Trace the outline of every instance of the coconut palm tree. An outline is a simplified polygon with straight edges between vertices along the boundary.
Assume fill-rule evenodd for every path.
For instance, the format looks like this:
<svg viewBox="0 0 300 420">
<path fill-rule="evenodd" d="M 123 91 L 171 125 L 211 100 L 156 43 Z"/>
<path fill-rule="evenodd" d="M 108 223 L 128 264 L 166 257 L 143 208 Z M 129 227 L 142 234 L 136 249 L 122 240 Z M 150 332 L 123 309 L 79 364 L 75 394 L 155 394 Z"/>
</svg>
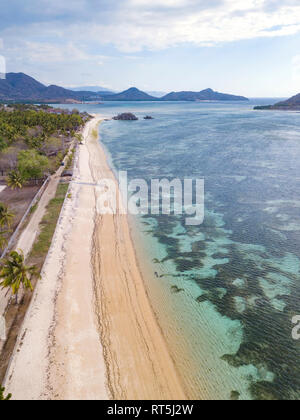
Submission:
<svg viewBox="0 0 300 420">
<path fill-rule="evenodd" d="M 9 393 L 6 397 L 4 394 L 5 390 L 6 389 L 0 386 L 0 401 L 7 401 L 11 399 L 12 397 L 11 393 L 10 395 Z"/>
<path fill-rule="evenodd" d="M 33 287 L 30 280 L 33 275 L 38 275 L 37 271 L 36 266 L 26 266 L 24 262 L 25 258 L 23 252 L 12 251 L 9 255 L 4 261 L 0 270 L 0 279 L 3 279 L 0 285 L 4 288 L 11 288 L 12 292 L 16 299 L 16 305 L 18 302 L 18 294 L 21 284 L 24 289 L 29 289 L 33 292 Z"/>
<path fill-rule="evenodd" d="M 14 214 L 10 211 L 8 206 L 3 203 L 0 202 L 0 227 L 2 227 L 2 228 L 6 226 L 11 227 L 12 222 L 14 218 Z"/>
<path fill-rule="evenodd" d="M 24 178 L 20 172 L 16 170 L 12 170 L 8 175 L 7 180 L 7 185 L 13 190 L 17 188 L 22 189 L 25 181 Z"/>
<path fill-rule="evenodd" d="M 81 145 L 83 141 L 83 135 L 79 133 L 77 135 L 76 133 L 74 137 L 78 140 L 78 141 Z"/>
<path fill-rule="evenodd" d="M 0 233 L 0 249 L 2 250 L 6 247 L 8 242 L 7 239 L 6 234 L 10 232 L 6 230 L 1 230 Z"/>
</svg>

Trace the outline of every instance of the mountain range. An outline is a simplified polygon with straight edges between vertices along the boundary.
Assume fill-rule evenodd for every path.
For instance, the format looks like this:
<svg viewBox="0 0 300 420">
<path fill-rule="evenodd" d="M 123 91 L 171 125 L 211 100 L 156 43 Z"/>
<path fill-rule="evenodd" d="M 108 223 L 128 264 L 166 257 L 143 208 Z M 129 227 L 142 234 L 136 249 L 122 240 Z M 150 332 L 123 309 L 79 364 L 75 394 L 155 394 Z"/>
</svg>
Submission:
<svg viewBox="0 0 300 420">
<path fill-rule="evenodd" d="M 23 73 L 7 73 L 5 79 L 0 79 L 0 102 L 41 102 L 45 103 L 49 102 L 53 103 L 58 102 L 58 103 L 65 102 L 72 102 L 76 103 L 77 101 L 88 100 L 101 99 L 100 95 L 88 91 L 76 92 L 54 85 L 46 86 L 27 75 Z"/>
<path fill-rule="evenodd" d="M 92 92 L 98 93 L 100 92 L 104 94 L 112 94 L 117 93 L 110 89 L 104 88 L 106 87 L 96 86 L 86 86 L 82 87 L 76 87 L 66 88 L 68 89 L 77 92 L 87 91 Z"/>
<path fill-rule="evenodd" d="M 95 93 L 101 96 L 112 95 L 117 92 L 115 92 L 109 89 L 105 88 L 101 86 L 81 86 L 83 87 L 79 87 L 65 88 L 71 90 L 74 92 L 91 92 Z"/>
<path fill-rule="evenodd" d="M 111 95 L 105 96 L 106 97 L 102 100 L 109 101 L 157 101 L 160 99 L 141 91 L 134 87 L 123 92 Z"/>
<path fill-rule="evenodd" d="M 160 98 L 153 96 L 134 87 L 120 93 L 116 93 L 105 90 L 96 92 L 87 90 L 73 90 L 54 85 L 47 86 L 39 82 L 33 78 L 23 73 L 7 73 L 5 79 L 0 79 L 0 102 L 30 102 L 53 103 L 76 103 L 84 101 L 247 101 L 248 99 L 242 96 L 237 96 L 216 92 L 211 89 L 207 89 L 200 92 L 172 92 Z"/>
<path fill-rule="evenodd" d="M 75 87 L 69 88 L 70 90 L 78 92 L 79 91 L 88 91 L 97 93 L 103 96 L 112 95 L 118 92 L 99 86 L 84 86 L 82 87 Z M 161 98 L 167 94 L 166 92 L 156 91 L 147 91 L 146 93 L 157 98 Z"/>
</svg>

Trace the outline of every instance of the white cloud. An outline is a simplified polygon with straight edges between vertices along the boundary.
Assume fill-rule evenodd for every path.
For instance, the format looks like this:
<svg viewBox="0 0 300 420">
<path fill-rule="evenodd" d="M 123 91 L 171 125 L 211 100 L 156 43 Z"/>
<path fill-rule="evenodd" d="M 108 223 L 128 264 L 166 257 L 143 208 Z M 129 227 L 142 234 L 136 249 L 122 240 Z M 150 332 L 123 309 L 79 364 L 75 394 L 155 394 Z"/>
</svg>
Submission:
<svg viewBox="0 0 300 420">
<path fill-rule="evenodd" d="M 97 65 L 102 65 L 111 57 L 102 55 L 88 53 L 84 47 L 80 48 L 70 41 L 69 42 L 60 44 L 56 43 L 42 42 L 14 39 L 11 46 L 4 50 L 11 60 L 16 60 L 42 64 L 53 63 L 75 62 L 90 61 L 97 63 Z"/>
<path fill-rule="evenodd" d="M 168 1 L 173 5 L 169 9 L 154 7 L 164 2 L 157 0 L 152 8 L 144 0 L 131 0 L 130 4 L 139 4 L 137 10 L 133 7 L 126 9 L 126 19 L 122 8 L 116 18 L 118 24 L 113 23 L 109 25 L 95 24 L 90 29 L 92 34 L 101 36 L 104 43 L 113 43 L 119 50 L 132 52 L 144 49 L 163 49 L 183 43 L 189 43 L 200 46 L 263 37 L 269 37 L 290 35 L 300 31 L 300 4 L 289 3 L 285 5 L 284 1 L 272 10 L 266 9 L 267 2 L 263 0 L 227 0 L 215 3 L 215 7 L 209 7 L 205 8 L 203 2 L 197 3 L 202 7 L 197 7 L 194 1 Z M 185 6 L 180 9 L 180 5 Z"/>
<path fill-rule="evenodd" d="M 6 73 L 6 61 L 5 57 L 4 57 L 0 55 L 0 79 L 2 79 L 6 76 L 4 76 Z"/>
<path fill-rule="evenodd" d="M 193 0 L 151 0 L 151 2 L 148 1 L 150 0 L 129 0 L 128 3 L 129 6 L 138 7 L 147 7 L 145 8 L 162 7 L 164 8 L 169 7 L 175 7 L 175 8 L 189 5 Z"/>
<path fill-rule="evenodd" d="M 270 37 L 291 35 L 300 31 L 300 2 L 291 0 L 282 1 L 278 3 L 274 0 L 155 0 L 151 2 L 147 0 L 123 0 L 117 7 L 108 14 L 105 23 L 101 17 L 101 12 L 95 8 L 92 21 L 88 22 L 83 21 L 80 25 L 76 22 L 72 22 L 63 26 L 59 23 L 55 22 L 56 35 L 68 40 L 75 39 L 81 42 L 89 40 L 96 45 L 112 45 L 121 51 L 131 53 L 147 50 L 159 50 L 187 43 L 199 46 L 211 46 L 221 43 L 264 37 Z M 48 22 L 43 29 L 50 31 L 52 23 Z M 272 2 L 274 7 L 268 7 Z"/>
<path fill-rule="evenodd" d="M 48 62 L 56 62 L 66 60 L 88 60 L 93 58 L 100 66 L 106 59 L 91 52 L 87 53 L 89 44 L 93 45 L 94 52 L 103 46 L 112 45 L 122 52 L 133 53 L 145 50 L 159 50 L 188 43 L 197 46 L 212 46 L 221 43 L 264 37 L 270 37 L 291 35 L 300 31 L 300 0 L 155 0 L 84 0 L 78 0 L 68 3 L 55 0 L 56 7 L 49 8 L 49 1 L 40 1 L 41 15 L 49 17 L 42 25 L 35 22 L 8 27 L 0 34 L 5 40 L 11 51 L 33 61 Z"/>
</svg>

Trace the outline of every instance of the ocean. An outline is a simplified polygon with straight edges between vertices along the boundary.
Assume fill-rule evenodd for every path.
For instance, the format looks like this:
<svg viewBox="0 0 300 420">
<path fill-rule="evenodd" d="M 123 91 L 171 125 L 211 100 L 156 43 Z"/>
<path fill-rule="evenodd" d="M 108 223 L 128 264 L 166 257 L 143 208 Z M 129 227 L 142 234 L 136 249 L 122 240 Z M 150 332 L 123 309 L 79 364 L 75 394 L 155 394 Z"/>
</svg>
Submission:
<svg viewBox="0 0 300 420">
<path fill-rule="evenodd" d="M 300 114 L 274 111 L 254 111 L 252 106 L 273 103 L 277 100 L 259 99 L 244 103 L 158 103 L 105 103 L 101 105 L 75 105 L 70 107 L 111 117 L 121 112 L 133 112 L 139 117 L 139 121 L 106 121 L 100 125 L 101 140 L 109 156 L 110 163 L 115 172 L 127 170 L 129 179 L 178 178 L 203 178 L 205 182 L 205 222 L 199 226 L 187 226 L 182 215 L 148 215 L 131 217 L 132 230 L 138 258 L 151 303 L 189 397 L 196 399 L 204 396 L 208 399 L 300 399 L 300 342 L 292 338 L 292 318 L 300 313 L 300 141 L 299 128 Z M 144 115 L 152 115 L 154 120 L 143 120 Z"/>
</svg>

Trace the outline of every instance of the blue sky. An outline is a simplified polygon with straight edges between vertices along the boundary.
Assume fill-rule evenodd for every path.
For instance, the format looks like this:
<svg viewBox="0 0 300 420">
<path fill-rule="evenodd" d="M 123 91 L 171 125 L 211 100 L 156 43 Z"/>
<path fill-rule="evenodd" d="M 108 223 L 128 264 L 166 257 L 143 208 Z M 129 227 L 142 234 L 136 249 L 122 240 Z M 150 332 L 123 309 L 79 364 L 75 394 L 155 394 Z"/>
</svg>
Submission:
<svg viewBox="0 0 300 420">
<path fill-rule="evenodd" d="M 0 54 L 6 58 L 7 71 L 24 72 L 47 84 L 57 84 L 67 86 L 99 85 L 121 91 L 131 86 L 146 90 L 172 91 L 177 90 L 199 90 L 210 87 L 216 90 L 249 96 L 281 97 L 290 96 L 300 92 L 300 0 L 74 0 L 67 2 L 60 0 L 11 0 L 1 4 L 0 41 Z"/>
</svg>

